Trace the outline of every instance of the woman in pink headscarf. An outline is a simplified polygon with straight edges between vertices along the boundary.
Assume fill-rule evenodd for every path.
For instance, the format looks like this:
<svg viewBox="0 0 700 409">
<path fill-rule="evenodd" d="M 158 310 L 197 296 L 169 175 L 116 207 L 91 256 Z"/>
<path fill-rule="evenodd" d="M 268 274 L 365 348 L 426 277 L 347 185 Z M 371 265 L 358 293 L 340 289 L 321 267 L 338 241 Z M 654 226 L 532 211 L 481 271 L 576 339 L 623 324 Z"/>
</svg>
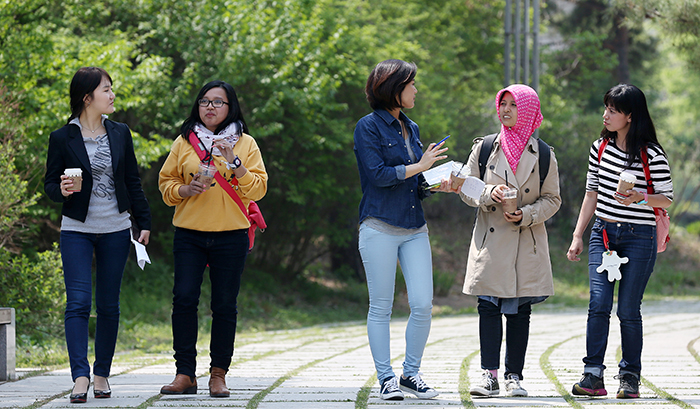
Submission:
<svg viewBox="0 0 700 409">
<path fill-rule="evenodd" d="M 483 179 L 486 185 L 478 199 L 459 193 L 464 202 L 479 209 L 473 232 L 463 293 L 478 296 L 481 366 L 484 370 L 481 380 L 473 383 L 470 393 L 476 396 L 491 396 L 499 394 L 498 374 L 502 333 L 502 315 L 506 315 L 506 353 L 504 373 L 506 396 L 527 396 L 527 391 L 520 385 L 528 340 L 531 305 L 543 301 L 553 293 L 553 282 L 545 222 L 557 212 L 561 203 L 557 162 L 553 152 L 549 151 L 549 165 L 544 178 L 540 181 L 540 171 L 539 160 L 542 146 L 533 134 L 543 120 L 537 93 L 526 85 L 514 84 L 498 92 L 495 102 L 502 129 L 494 141 L 484 168 Z M 480 178 L 479 159 L 485 138 L 476 138 L 467 165 L 471 176 Z M 517 210 L 511 213 L 504 211 L 503 205 L 504 193 L 509 188 L 517 189 Z"/>
</svg>

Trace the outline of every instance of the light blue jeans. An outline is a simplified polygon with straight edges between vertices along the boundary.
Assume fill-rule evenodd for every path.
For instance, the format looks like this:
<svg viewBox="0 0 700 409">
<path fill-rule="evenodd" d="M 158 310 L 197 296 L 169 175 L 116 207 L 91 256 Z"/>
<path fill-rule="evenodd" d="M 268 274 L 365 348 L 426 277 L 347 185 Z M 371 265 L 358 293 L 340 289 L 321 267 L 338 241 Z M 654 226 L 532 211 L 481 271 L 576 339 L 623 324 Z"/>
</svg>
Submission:
<svg viewBox="0 0 700 409">
<path fill-rule="evenodd" d="M 394 297 L 397 257 L 400 264 L 406 284 L 410 309 L 410 313 L 405 334 L 406 346 L 403 373 L 407 377 L 416 375 L 419 370 L 423 353 L 430 331 L 433 291 L 431 250 L 428 234 L 424 232 L 412 235 L 392 235 L 380 232 L 362 224 L 359 231 L 359 248 L 366 274 L 370 302 L 367 323 L 368 338 L 377 373 L 377 378 L 381 382 L 395 375 L 391 365 L 390 342 L 390 322 Z"/>
</svg>

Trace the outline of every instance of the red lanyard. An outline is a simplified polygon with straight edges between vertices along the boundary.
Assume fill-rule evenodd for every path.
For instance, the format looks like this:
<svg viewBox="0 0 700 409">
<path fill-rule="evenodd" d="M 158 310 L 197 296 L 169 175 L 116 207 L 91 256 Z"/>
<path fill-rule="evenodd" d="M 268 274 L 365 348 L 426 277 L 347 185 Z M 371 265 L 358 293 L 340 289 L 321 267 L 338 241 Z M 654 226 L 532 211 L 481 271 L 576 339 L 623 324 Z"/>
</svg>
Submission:
<svg viewBox="0 0 700 409">
<path fill-rule="evenodd" d="M 606 229 L 604 228 L 602 231 L 603 235 L 603 239 L 606 250 L 610 251 L 609 246 L 609 241 Z"/>
</svg>

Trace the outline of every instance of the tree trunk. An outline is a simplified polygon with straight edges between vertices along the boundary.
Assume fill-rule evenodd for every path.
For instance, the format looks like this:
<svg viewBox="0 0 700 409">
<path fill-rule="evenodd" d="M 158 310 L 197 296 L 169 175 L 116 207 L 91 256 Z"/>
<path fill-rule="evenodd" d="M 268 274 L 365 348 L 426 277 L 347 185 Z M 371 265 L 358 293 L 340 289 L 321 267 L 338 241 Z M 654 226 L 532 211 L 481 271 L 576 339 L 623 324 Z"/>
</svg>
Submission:
<svg viewBox="0 0 700 409">
<path fill-rule="evenodd" d="M 622 11 L 618 11 L 614 19 L 615 42 L 614 42 L 618 57 L 617 79 L 621 83 L 630 84 L 629 54 L 629 33 L 628 29 L 624 24 L 625 17 Z"/>
</svg>

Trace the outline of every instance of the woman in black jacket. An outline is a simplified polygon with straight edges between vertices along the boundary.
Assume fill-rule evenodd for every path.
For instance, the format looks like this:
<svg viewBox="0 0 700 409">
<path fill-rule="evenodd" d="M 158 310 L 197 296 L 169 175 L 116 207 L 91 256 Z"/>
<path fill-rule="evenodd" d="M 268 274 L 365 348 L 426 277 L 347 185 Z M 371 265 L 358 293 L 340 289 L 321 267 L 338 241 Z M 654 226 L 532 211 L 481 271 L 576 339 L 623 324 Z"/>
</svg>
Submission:
<svg viewBox="0 0 700 409">
<path fill-rule="evenodd" d="M 44 188 L 50 199 L 62 204 L 60 244 L 66 290 L 65 333 L 74 387 L 70 396 L 71 403 L 82 403 L 86 401 L 90 380 L 90 366 L 87 359 L 88 343 L 88 326 L 92 297 L 92 261 L 95 253 L 96 271 L 95 296 L 97 317 L 95 337 L 94 394 L 95 398 L 110 398 L 111 392 L 108 381 L 119 326 L 119 295 L 122 276 L 130 248 L 130 210 L 140 234 L 134 238 L 145 245 L 149 241 L 151 222 L 150 209 L 142 189 L 130 131 L 127 125 L 108 120 L 106 115 L 114 112 L 114 97 L 111 78 L 107 72 L 98 67 L 83 67 L 75 74 L 70 85 L 71 115 L 66 125 L 50 134 Z M 82 184 L 65 174 L 82 174 Z"/>
</svg>

